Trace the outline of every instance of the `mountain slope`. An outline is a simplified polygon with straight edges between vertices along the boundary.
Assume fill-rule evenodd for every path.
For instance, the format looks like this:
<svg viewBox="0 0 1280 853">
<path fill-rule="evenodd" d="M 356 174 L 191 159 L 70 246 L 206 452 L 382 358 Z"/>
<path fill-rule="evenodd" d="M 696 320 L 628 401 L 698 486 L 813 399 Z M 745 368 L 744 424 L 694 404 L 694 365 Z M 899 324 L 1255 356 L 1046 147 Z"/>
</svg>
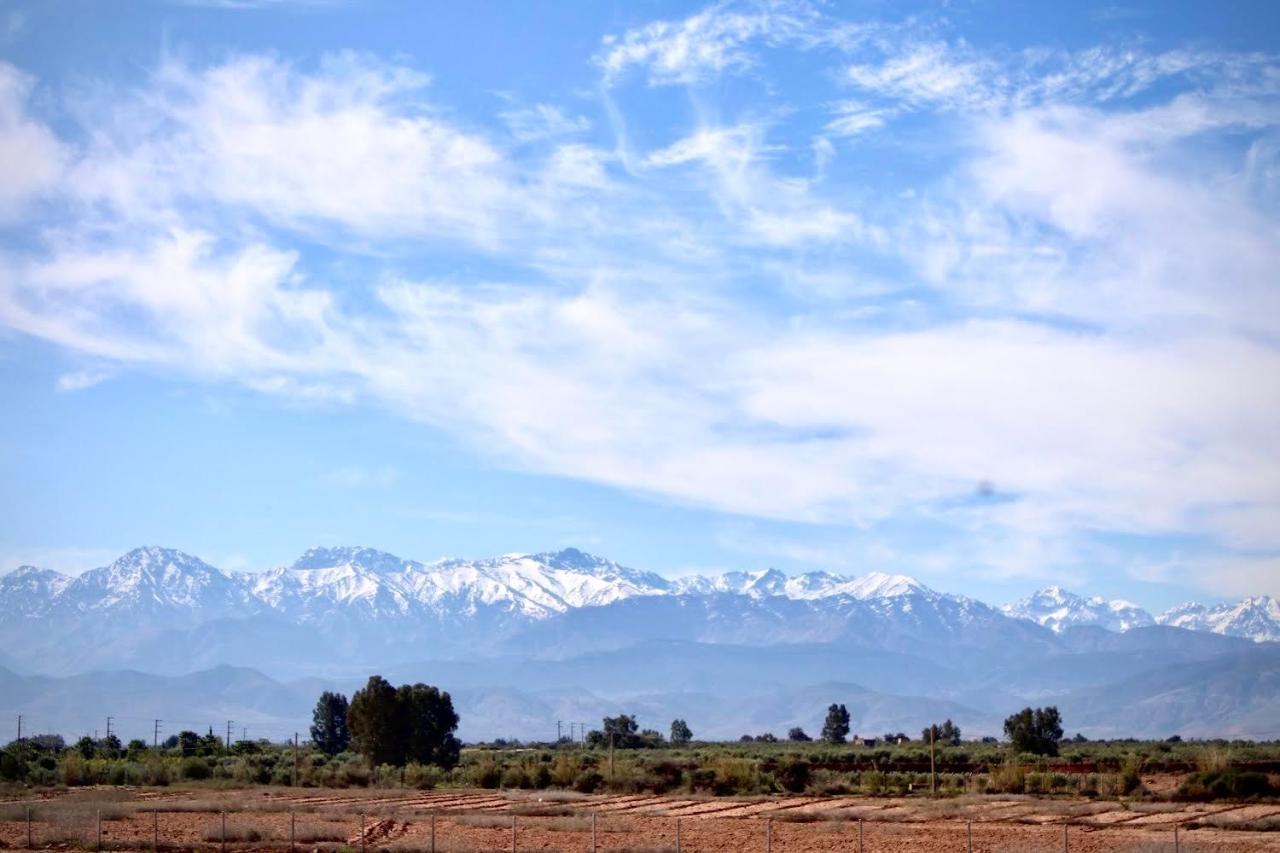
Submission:
<svg viewBox="0 0 1280 853">
<path fill-rule="evenodd" d="M 1123 631 L 1155 624 L 1155 619 L 1146 611 L 1134 604 L 1124 601 L 1108 601 L 1099 596 L 1085 598 L 1057 586 L 1050 586 L 1014 603 L 1003 606 L 1002 611 L 1013 617 L 1030 620 L 1058 632 L 1074 626 L 1097 626 L 1114 631 Z"/>
<path fill-rule="evenodd" d="M 1246 637 L 1258 642 L 1280 642 L 1280 602 L 1266 595 L 1249 597 L 1237 603 L 1226 603 L 1210 607 L 1196 603 L 1189 603 L 1171 609 L 1160 615 L 1159 622 L 1166 625 L 1239 637 Z"/>
</svg>

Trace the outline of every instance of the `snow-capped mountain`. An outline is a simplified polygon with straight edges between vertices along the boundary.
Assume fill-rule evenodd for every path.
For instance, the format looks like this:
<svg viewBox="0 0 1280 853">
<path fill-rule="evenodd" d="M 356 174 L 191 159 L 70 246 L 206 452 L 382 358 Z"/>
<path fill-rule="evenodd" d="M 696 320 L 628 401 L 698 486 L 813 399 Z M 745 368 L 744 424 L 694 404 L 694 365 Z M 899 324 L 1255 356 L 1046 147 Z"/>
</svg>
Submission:
<svg viewBox="0 0 1280 853">
<path fill-rule="evenodd" d="M 1054 587 L 1001 610 L 963 596 L 938 592 L 907 576 L 876 573 L 853 577 L 823 571 L 793 576 L 771 569 L 670 580 L 576 550 L 421 563 L 365 547 L 312 548 L 291 564 L 256 573 L 223 571 L 180 551 L 150 547 L 129 552 L 108 566 L 73 577 L 28 566 L 0 578 L 0 648 L 12 659 L 29 659 L 63 672 L 106 665 L 160 666 L 182 672 L 191 662 L 257 664 L 268 659 L 276 666 L 364 666 L 387 662 L 503 655 L 555 658 L 589 648 L 624 648 L 637 643 L 673 640 L 751 646 L 824 643 L 943 657 L 981 652 L 989 660 L 1061 646 L 1054 633 L 1081 624 L 1121 631 L 1153 624 L 1151 616 L 1134 605 L 1080 597 Z M 1266 640 L 1280 638 L 1274 601 L 1253 599 L 1233 608 L 1188 606 L 1161 619 L 1171 625 Z"/>
<path fill-rule="evenodd" d="M 1030 620 L 1059 633 L 1072 626 L 1098 626 L 1114 631 L 1126 631 L 1132 628 L 1149 626 L 1157 623 L 1151 614 L 1137 605 L 1123 600 L 1107 600 L 1099 596 L 1086 598 L 1057 586 L 1050 586 L 1014 603 L 1003 606 L 1002 611 L 1011 617 Z"/>
<path fill-rule="evenodd" d="M 1259 642 L 1280 642 L 1280 602 L 1268 596 L 1250 596 L 1239 602 L 1208 606 L 1197 603 L 1187 603 L 1171 609 L 1161 614 L 1158 620 L 1160 624 L 1200 631 L 1249 638 Z"/>
</svg>

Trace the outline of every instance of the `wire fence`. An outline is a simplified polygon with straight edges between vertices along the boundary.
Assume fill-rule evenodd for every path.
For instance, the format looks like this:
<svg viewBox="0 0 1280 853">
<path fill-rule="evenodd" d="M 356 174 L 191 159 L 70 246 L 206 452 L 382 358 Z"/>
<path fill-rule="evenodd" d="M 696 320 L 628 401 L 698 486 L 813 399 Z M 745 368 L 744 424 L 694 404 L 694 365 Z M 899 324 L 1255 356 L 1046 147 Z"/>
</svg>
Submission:
<svg viewBox="0 0 1280 853">
<path fill-rule="evenodd" d="M 10 849 L 46 850 L 74 848 L 97 851 L 194 851 L 226 853 L 250 850 L 422 853 L 497 853 L 501 851 L 560 851 L 566 853 L 725 853 L 732 850 L 771 853 L 950 851 L 957 853 L 1099 853 L 1103 851 L 1192 853 L 1203 848 L 1192 832 L 1178 826 L 1143 829 L 1108 829 L 1068 825 L 1029 825 L 993 822 L 792 821 L 744 818 L 690 818 L 587 813 L 529 816 L 488 811 L 350 810 L 313 811 L 286 807 L 212 811 L 198 803 L 172 802 L 154 808 L 74 804 L 55 810 L 35 805 L 7 805 L 0 821 L 0 846 Z M 1229 838 L 1214 837 L 1212 851 L 1255 850 L 1249 841 L 1234 848 Z"/>
</svg>

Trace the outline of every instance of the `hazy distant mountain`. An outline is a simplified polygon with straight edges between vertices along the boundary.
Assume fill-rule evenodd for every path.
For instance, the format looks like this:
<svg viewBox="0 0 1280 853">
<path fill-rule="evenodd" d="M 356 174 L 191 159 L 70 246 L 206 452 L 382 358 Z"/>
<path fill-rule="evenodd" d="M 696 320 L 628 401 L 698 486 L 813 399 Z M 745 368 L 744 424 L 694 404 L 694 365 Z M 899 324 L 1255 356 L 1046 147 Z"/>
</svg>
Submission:
<svg viewBox="0 0 1280 853">
<path fill-rule="evenodd" d="M 1250 638 L 1260 642 L 1280 642 L 1280 602 L 1266 595 L 1249 597 L 1239 602 L 1208 606 L 1196 603 L 1188 603 L 1168 610 L 1159 617 L 1159 623 L 1189 629 Z"/>
<path fill-rule="evenodd" d="M 1280 653 L 1280 617 L 1271 598 L 1253 598 L 1232 606 L 1187 605 L 1154 619 L 1139 607 L 1049 588 L 1002 610 L 966 597 L 938 592 L 907 576 L 872 573 L 855 578 L 821 571 L 792 577 L 772 569 L 669 580 L 572 549 L 551 553 L 422 563 L 366 548 L 312 548 L 292 564 L 259 573 L 227 573 L 179 551 L 151 547 L 133 550 L 108 566 L 74 577 L 27 566 L 0 578 L 0 665 L 46 676 L 82 673 L 85 680 L 26 680 L 13 703 L 50 712 L 98 683 L 94 671 L 140 670 L 125 681 L 178 679 L 190 673 L 251 666 L 258 677 L 310 677 L 353 687 L 375 670 L 402 680 L 423 679 L 463 692 L 482 721 L 472 734 L 528 736 L 521 727 L 539 713 L 517 706 L 526 700 L 568 715 L 579 709 L 672 708 L 685 701 L 718 702 L 727 709 L 713 731 L 780 725 L 803 711 L 787 703 L 816 685 L 853 684 L 870 696 L 866 720 L 902 719 L 907 731 L 921 708 L 962 711 L 972 724 L 989 725 L 1027 702 L 1076 702 L 1080 730 L 1102 732 L 1109 725 L 1176 730 L 1267 731 L 1271 663 Z M 205 678 L 159 717 L 218 712 L 251 719 L 256 711 L 237 692 L 240 681 Z M 1235 682 L 1208 679 L 1230 694 L 1212 694 L 1177 679 L 1210 672 L 1236 672 Z M 1149 709 L 1144 721 L 1134 721 L 1107 702 L 1125 695 Z M 1244 673 L 1257 671 L 1261 687 L 1248 690 Z M 1199 729 L 1195 709 L 1213 705 Z M 261 718 L 294 718 L 274 707 Z M 302 700 L 286 691 L 280 709 Z M 210 684 L 216 695 L 196 698 Z"/>
<path fill-rule="evenodd" d="M 1122 631 L 1155 624 L 1155 620 L 1150 613 L 1134 604 L 1121 600 L 1108 601 L 1099 596 L 1085 598 L 1057 586 L 1050 586 L 1012 604 L 1005 605 L 1002 609 L 1007 615 L 1032 621 L 1058 632 L 1074 626 L 1094 625 L 1115 631 Z"/>
</svg>

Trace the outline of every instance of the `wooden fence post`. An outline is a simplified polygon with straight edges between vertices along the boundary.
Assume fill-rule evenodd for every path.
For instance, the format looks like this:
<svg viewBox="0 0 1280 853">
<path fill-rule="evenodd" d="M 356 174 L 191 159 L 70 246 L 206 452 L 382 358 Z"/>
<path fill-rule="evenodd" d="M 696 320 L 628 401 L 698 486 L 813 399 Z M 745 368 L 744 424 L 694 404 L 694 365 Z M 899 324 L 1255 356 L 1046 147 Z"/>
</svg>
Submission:
<svg viewBox="0 0 1280 853">
<path fill-rule="evenodd" d="M 766 818 L 766 853 L 772 853 L 772 818 Z"/>
<path fill-rule="evenodd" d="M 290 849 L 291 853 L 294 853 L 296 846 L 296 813 L 291 807 L 290 812 Z"/>
<path fill-rule="evenodd" d="M 436 815 L 433 811 L 430 818 L 430 853 L 436 853 Z"/>
<path fill-rule="evenodd" d="M 513 813 L 511 820 L 511 849 L 512 853 L 516 853 L 517 849 L 517 816 Z"/>
<path fill-rule="evenodd" d="M 158 843 L 159 839 L 158 822 L 158 809 L 153 809 L 153 853 L 158 853 Z"/>
<path fill-rule="evenodd" d="M 591 853 L 597 853 L 597 813 L 593 812 L 592 814 L 591 827 Z"/>
<path fill-rule="evenodd" d="M 863 820 L 860 818 L 858 822 L 858 853 L 863 853 Z"/>
<path fill-rule="evenodd" d="M 27 846 L 29 850 L 34 850 L 34 847 L 32 839 L 32 810 L 29 805 L 26 810 L 26 824 Z"/>
<path fill-rule="evenodd" d="M 681 843 L 680 820 L 678 816 L 675 820 L 675 829 L 676 853 L 681 853 Z"/>
<path fill-rule="evenodd" d="M 96 814 L 96 833 L 97 837 L 96 844 L 96 849 L 101 852 L 102 846 L 102 835 L 101 814 L 101 810 L 99 809 Z"/>
<path fill-rule="evenodd" d="M 225 853 L 226 847 L 226 812 L 224 809 L 221 813 L 221 834 L 220 849 L 221 853 Z"/>
</svg>

